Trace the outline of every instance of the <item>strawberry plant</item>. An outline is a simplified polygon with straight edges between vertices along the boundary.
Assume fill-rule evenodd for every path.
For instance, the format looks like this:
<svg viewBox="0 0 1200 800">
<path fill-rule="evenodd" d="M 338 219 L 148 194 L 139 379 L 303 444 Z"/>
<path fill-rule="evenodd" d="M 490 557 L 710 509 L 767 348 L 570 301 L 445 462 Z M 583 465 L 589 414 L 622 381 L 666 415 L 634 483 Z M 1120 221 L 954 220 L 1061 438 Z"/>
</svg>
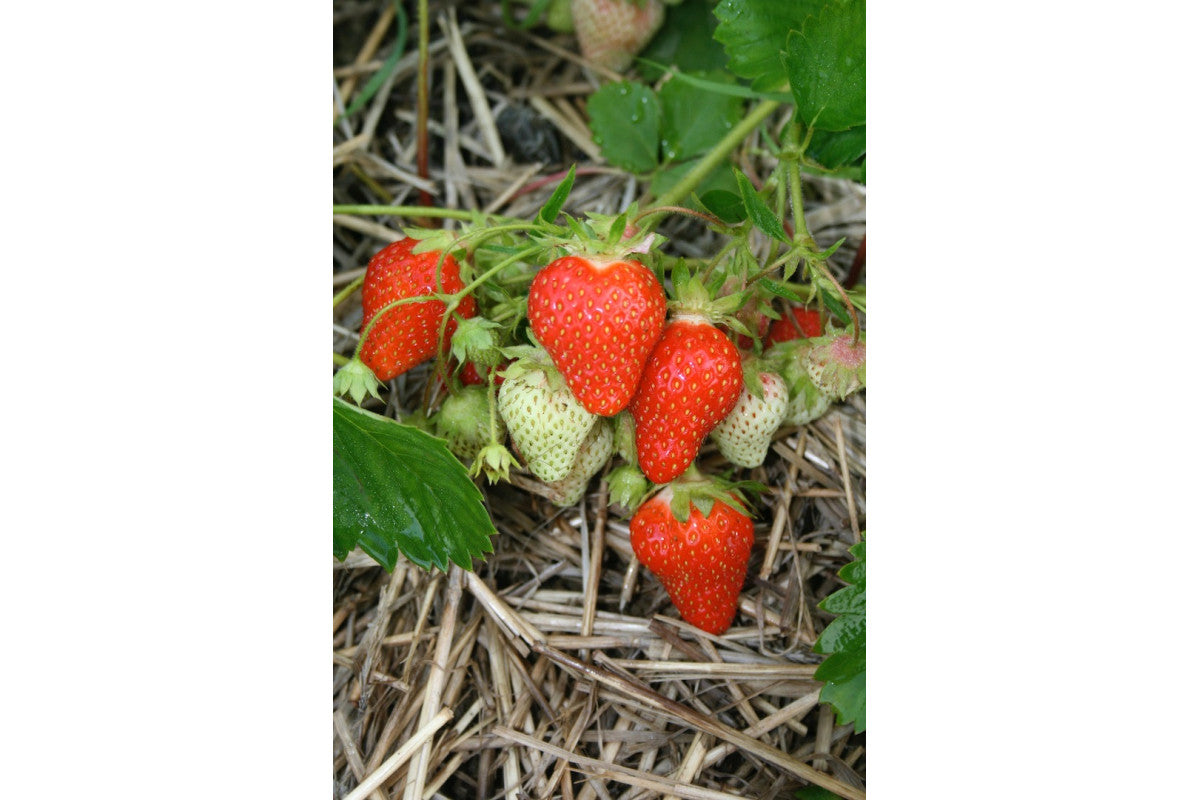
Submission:
<svg viewBox="0 0 1200 800">
<path fill-rule="evenodd" d="M 865 540 L 851 547 L 850 552 L 856 560 L 842 568 L 837 575 L 850 585 L 831 594 L 820 603 L 820 609 L 836 614 L 836 619 L 827 626 L 815 644 L 813 651 L 830 655 L 816 671 L 816 678 L 825 681 L 821 696 L 822 700 L 831 704 L 838 716 L 839 722 L 852 722 L 858 731 L 865 729 L 865 682 L 866 654 L 865 605 L 866 565 Z"/>
<path fill-rule="evenodd" d="M 762 482 L 777 472 L 779 445 L 866 389 L 865 293 L 837 276 L 845 239 L 817 241 L 805 213 L 815 181 L 865 181 L 864 0 L 682 0 L 571 0 L 527 3 L 525 14 L 505 2 L 501 17 L 516 30 L 547 23 L 578 36 L 583 61 L 603 79 L 586 100 L 587 128 L 601 158 L 623 173 L 630 188 L 617 204 L 595 204 L 585 190 L 598 171 L 582 162 L 513 190 L 538 199 L 520 215 L 394 203 L 335 206 L 338 217 L 398 240 L 358 255 L 363 274 L 347 282 L 333 300 L 357 324 L 342 327 L 353 348 L 334 356 L 334 556 L 343 560 L 356 548 L 391 571 L 403 560 L 422 567 L 475 569 L 498 545 L 488 501 L 513 487 L 547 500 L 553 514 L 600 497 L 606 514 L 628 518 L 629 580 L 658 581 L 661 604 L 685 623 L 716 637 L 746 623 L 743 592 L 761 589 L 780 544 L 791 493 Z M 812 652 L 829 656 L 815 673 L 841 722 L 863 729 L 865 549 L 858 543 L 849 552 L 858 559 L 838 573 L 852 585 L 820 602 L 837 619 L 807 640 Z M 843 539 L 856 542 L 858 520 L 852 509 Z M 773 525 L 764 510 L 773 504 L 783 509 Z M 845 544 L 827 551 L 844 561 Z M 824 485 L 812 497 L 834 497 Z"/>
</svg>

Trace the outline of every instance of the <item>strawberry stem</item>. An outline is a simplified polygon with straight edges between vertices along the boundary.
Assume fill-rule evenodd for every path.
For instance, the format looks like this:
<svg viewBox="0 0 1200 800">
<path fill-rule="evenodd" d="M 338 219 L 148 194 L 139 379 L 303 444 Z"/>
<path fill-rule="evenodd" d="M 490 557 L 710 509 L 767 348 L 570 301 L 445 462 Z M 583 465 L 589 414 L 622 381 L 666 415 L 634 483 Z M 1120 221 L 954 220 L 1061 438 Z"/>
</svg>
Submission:
<svg viewBox="0 0 1200 800">
<path fill-rule="evenodd" d="M 335 295 L 333 298 L 333 307 L 335 308 L 364 283 L 365 278 L 365 274 L 359 276 Z"/>
<path fill-rule="evenodd" d="M 768 118 L 781 104 L 777 101 L 769 100 L 763 102 L 753 109 L 722 138 L 720 142 L 686 174 L 682 180 L 658 198 L 658 206 L 676 206 L 696 189 L 704 178 L 721 164 L 729 155 L 757 126 Z M 647 228 L 654 228 L 666 212 L 658 212 L 647 219 Z"/>
<path fill-rule="evenodd" d="M 407 206 L 367 205 L 333 205 L 332 214 L 351 215 L 372 215 L 410 217 L 422 217 L 456 219 L 464 221 L 473 221 L 481 216 L 485 218 L 506 221 L 518 221 L 517 218 L 494 214 L 484 214 L 467 210 L 447 209 L 433 207 Z"/>
<path fill-rule="evenodd" d="M 716 226 L 722 225 L 721 220 L 715 216 L 684 207 L 671 205 L 661 205 L 653 208 L 647 209 L 635 217 L 632 221 L 635 224 L 639 222 L 645 217 L 659 213 L 664 213 L 671 212 L 691 216 L 705 221 L 711 225 Z"/>
<path fill-rule="evenodd" d="M 851 319 L 854 330 L 852 344 L 857 345 L 860 335 L 860 327 L 857 312 L 839 281 L 835 279 L 824 260 L 814 257 L 817 246 L 808 229 L 804 214 L 799 159 L 805 151 L 811 139 L 813 131 L 810 127 L 802 142 L 798 125 L 794 124 L 789 128 L 789 134 L 798 156 L 788 161 L 788 173 L 796 231 L 795 244 L 800 248 L 809 267 L 818 271 L 835 287 Z"/>
</svg>

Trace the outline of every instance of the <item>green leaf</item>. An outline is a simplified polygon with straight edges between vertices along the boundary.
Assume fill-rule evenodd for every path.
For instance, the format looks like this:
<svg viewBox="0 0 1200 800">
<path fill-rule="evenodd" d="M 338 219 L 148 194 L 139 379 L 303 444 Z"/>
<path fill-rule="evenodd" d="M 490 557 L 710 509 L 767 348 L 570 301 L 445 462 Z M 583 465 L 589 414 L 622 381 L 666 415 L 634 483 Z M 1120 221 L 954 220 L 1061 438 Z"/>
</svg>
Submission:
<svg viewBox="0 0 1200 800">
<path fill-rule="evenodd" d="M 784 284 L 782 284 L 768 278 L 762 278 L 758 282 L 764 289 L 774 295 L 791 301 L 795 303 L 803 305 L 805 300 L 802 296 Z"/>
<path fill-rule="evenodd" d="M 572 164 L 567 174 L 544 205 L 537 215 L 539 220 L 546 223 L 554 223 L 574 184 L 576 164 Z"/>
<path fill-rule="evenodd" d="M 414 428 L 360 409 L 334 397 L 333 418 L 333 535 L 335 556 L 342 560 L 356 545 L 390 571 L 395 567 L 398 553 L 424 568 L 433 565 L 445 571 L 450 560 L 467 570 L 471 568 L 471 559 L 493 551 L 489 537 L 497 533 L 483 506 L 481 492 L 469 478 L 465 468 L 449 451 L 442 440 Z"/>
<path fill-rule="evenodd" d="M 766 92 L 756 91 L 741 84 L 728 82 L 736 79 L 724 72 L 712 73 L 716 76 L 725 76 L 725 80 L 710 79 L 697 76 L 705 73 L 698 73 L 694 74 L 675 70 L 672 74 L 672 80 L 677 79 L 696 87 L 716 94 L 746 99 L 771 100 L 781 103 L 793 103 L 793 96 L 788 92 Z"/>
<path fill-rule="evenodd" d="M 820 701 L 827 703 L 834 709 L 839 725 L 854 723 L 856 733 L 861 733 L 865 728 L 865 716 L 866 676 L 865 670 L 844 681 L 830 681 L 825 684 L 819 696 Z"/>
<path fill-rule="evenodd" d="M 656 62 L 689 71 L 724 69 L 728 59 L 724 49 L 713 37 L 718 22 L 712 12 L 709 0 L 686 0 L 667 8 L 663 24 L 656 35 L 642 52 L 638 67 L 641 74 L 649 82 L 655 81 L 664 74 L 661 67 L 646 62 Z"/>
<path fill-rule="evenodd" d="M 789 30 L 801 31 L 806 18 L 819 13 L 825 0 L 722 0 L 713 13 L 721 21 L 714 32 L 714 38 L 723 44 L 729 56 L 728 69 L 735 74 L 752 81 L 752 88 L 759 91 L 771 91 L 784 86 L 788 77 L 783 60 L 783 54 L 786 49 Z"/>
<path fill-rule="evenodd" d="M 633 173 L 647 173 L 659 164 L 659 137 L 661 113 L 658 99 L 651 89 L 641 84 L 623 81 L 608 84 L 590 96 L 587 105 L 594 141 L 600 146 L 604 158 L 612 164 Z"/>
<path fill-rule="evenodd" d="M 736 224 L 747 218 L 745 206 L 740 197 L 734 192 L 718 189 L 705 192 L 699 196 L 699 201 L 705 209 L 726 223 Z"/>
<path fill-rule="evenodd" d="M 658 94 L 662 110 L 662 158 L 664 162 L 683 161 L 706 153 L 715 147 L 740 119 L 744 104 L 740 98 L 720 94 L 682 80 L 677 73 L 663 85 Z M 722 72 L 697 76 L 722 83 L 730 83 L 734 80 Z"/>
<path fill-rule="evenodd" d="M 865 155 L 866 147 L 865 125 L 859 125 L 844 131 L 833 132 L 818 129 L 814 132 L 805 154 L 811 160 L 830 170 L 857 162 Z"/>
<path fill-rule="evenodd" d="M 829 703 L 836 712 L 839 724 L 854 722 L 856 733 L 865 729 L 866 616 L 865 595 L 866 571 L 865 540 L 850 548 L 850 554 L 856 558 L 840 570 L 838 575 L 850 584 L 828 596 L 819 604 L 819 608 L 838 615 L 822 632 L 813 647 L 813 652 L 830 654 L 814 673 L 815 679 L 826 682 L 820 694 L 821 701 Z"/>
<path fill-rule="evenodd" d="M 747 177 L 739 170 L 735 170 L 735 176 L 739 186 L 741 197 L 745 205 L 750 219 L 755 226 L 770 236 L 784 243 L 790 243 L 780 220 L 761 198 L 757 193 Z"/>
<path fill-rule="evenodd" d="M 821 288 L 819 292 L 822 302 L 832 315 L 841 323 L 845 325 L 851 325 L 852 321 L 839 296 L 834 294 L 825 288 Z"/>
<path fill-rule="evenodd" d="M 865 0 L 845 0 L 845 2 L 830 2 L 816 17 L 806 20 L 801 31 L 790 33 L 787 39 L 786 68 L 797 107 L 797 115 L 806 125 L 830 131 L 843 131 L 866 123 L 865 63 Z"/>
</svg>

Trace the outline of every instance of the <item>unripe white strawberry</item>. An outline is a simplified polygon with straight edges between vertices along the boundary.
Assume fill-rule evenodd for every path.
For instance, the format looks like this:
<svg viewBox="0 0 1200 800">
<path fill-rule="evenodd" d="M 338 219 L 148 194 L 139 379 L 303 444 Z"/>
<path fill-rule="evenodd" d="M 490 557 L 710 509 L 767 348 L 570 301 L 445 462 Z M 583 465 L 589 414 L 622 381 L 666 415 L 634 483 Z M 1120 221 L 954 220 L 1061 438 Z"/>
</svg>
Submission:
<svg viewBox="0 0 1200 800">
<path fill-rule="evenodd" d="M 758 372 L 761 391 L 756 394 L 751 388 L 752 381 L 748 379 L 733 409 L 713 430 L 711 435 L 721 454 L 733 464 L 744 467 L 755 467 L 762 464 L 768 451 L 774 434 L 783 421 L 788 405 L 788 393 L 784 380 L 779 375 L 768 372 Z"/>
<path fill-rule="evenodd" d="M 568 474 L 583 443 L 597 417 L 589 412 L 576 400 L 560 374 L 549 365 L 549 356 L 540 350 L 536 358 L 544 363 L 528 365 L 518 362 L 507 369 L 498 393 L 497 406 L 516 447 L 532 473 L 544 482 L 560 480 Z"/>
<path fill-rule="evenodd" d="M 817 387 L 808 373 L 806 355 L 811 347 L 811 340 L 799 339 L 774 344 L 764 355 L 785 381 L 789 398 L 783 421 L 787 425 L 801 425 L 809 423 L 823 415 L 830 407 L 834 398 Z"/>
<path fill-rule="evenodd" d="M 571 10 L 576 31 L 584 57 L 593 62 L 617 71 L 625 70 L 633 61 L 634 57 L 654 36 L 664 19 L 664 8 L 661 0 L 571 0 Z"/>
<path fill-rule="evenodd" d="M 549 498 L 555 505 L 565 507 L 577 503 L 583 495 L 590 480 L 609 459 L 612 453 L 614 439 L 612 425 L 602 417 L 595 422 L 583 443 L 568 474 L 560 480 L 548 482 Z"/>
</svg>

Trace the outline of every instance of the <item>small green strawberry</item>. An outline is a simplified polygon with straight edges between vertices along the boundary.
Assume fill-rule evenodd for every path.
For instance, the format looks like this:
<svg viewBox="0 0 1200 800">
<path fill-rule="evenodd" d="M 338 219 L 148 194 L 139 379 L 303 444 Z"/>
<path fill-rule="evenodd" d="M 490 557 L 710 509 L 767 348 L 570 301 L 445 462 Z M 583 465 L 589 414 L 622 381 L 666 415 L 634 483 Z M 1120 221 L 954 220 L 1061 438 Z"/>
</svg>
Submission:
<svg viewBox="0 0 1200 800">
<path fill-rule="evenodd" d="M 743 362 L 747 382 L 732 411 L 714 427 L 711 435 L 719 450 L 731 463 L 743 467 L 755 467 L 762 464 L 770 447 L 773 435 L 780 426 L 788 408 L 788 392 L 782 377 L 772 372 L 763 372 Z"/>
<path fill-rule="evenodd" d="M 568 474 L 583 443 L 596 418 L 576 400 L 560 374 L 552 365 L 545 350 L 529 348 L 530 355 L 508 367 L 498 393 L 498 410 L 506 425 L 516 448 L 533 474 L 545 482 L 560 480 Z"/>
<path fill-rule="evenodd" d="M 436 434 L 447 441 L 449 450 L 468 464 L 473 464 L 480 451 L 490 440 L 490 416 L 488 400 L 488 390 L 482 386 L 467 386 L 458 392 L 450 395 L 445 399 L 434 418 Z M 496 420 L 499 427 L 497 437 L 502 438 L 504 433 L 502 420 Z"/>
<path fill-rule="evenodd" d="M 556 481 L 548 482 L 549 498 L 555 505 L 562 507 L 574 505 L 581 499 L 591 479 L 609 459 L 612 453 L 614 440 L 612 425 L 604 418 L 596 420 L 581 447 L 570 470 L 566 476 Z"/>
<path fill-rule="evenodd" d="M 737 611 L 739 594 L 745 581 L 754 538 L 753 524 L 738 493 L 714 481 L 701 479 L 693 467 L 685 478 L 672 483 L 641 505 L 630 522 L 630 542 L 637 560 L 658 577 L 685 621 L 712 634 L 720 635 L 728 629 Z"/>
</svg>

